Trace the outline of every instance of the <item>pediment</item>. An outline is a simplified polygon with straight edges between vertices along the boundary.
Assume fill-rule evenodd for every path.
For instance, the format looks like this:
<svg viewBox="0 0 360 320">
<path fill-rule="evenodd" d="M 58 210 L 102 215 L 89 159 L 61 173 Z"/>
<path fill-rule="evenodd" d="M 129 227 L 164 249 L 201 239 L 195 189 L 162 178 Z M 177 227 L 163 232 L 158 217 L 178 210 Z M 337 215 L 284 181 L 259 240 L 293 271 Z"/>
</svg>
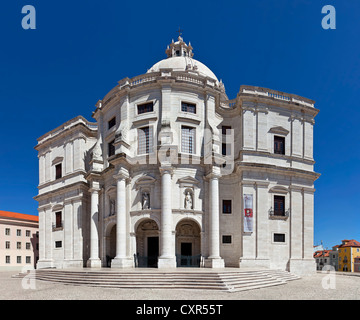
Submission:
<svg viewBox="0 0 360 320">
<path fill-rule="evenodd" d="M 134 183 L 138 186 L 148 185 L 151 184 L 155 183 L 156 179 L 149 175 L 144 175 L 146 176 L 143 176 L 137 179 L 138 180 Z"/>
<path fill-rule="evenodd" d="M 64 207 L 65 206 L 61 203 L 59 203 L 57 204 L 52 207 L 52 211 L 54 212 L 57 211 L 61 211 Z"/>
<path fill-rule="evenodd" d="M 57 156 L 59 157 L 54 158 L 52 161 L 52 165 L 58 164 L 59 163 L 63 161 L 63 157 Z"/>
<path fill-rule="evenodd" d="M 269 133 L 275 133 L 279 134 L 286 135 L 290 132 L 288 130 L 280 126 L 275 126 L 277 127 L 272 127 L 269 131 Z"/>
<path fill-rule="evenodd" d="M 186 176 L 186 177 L 179 178 L 177 182 L 178 183 L 182 185 L 186 185 L 189 186 L 189 185 L 191 186 L 196 185 L 200 183 L 200 181 L 190 176 Z"/>
<path fill-rule="evenodd" d="M 269 191 L 269 192 L 281 194 L 287 194 L 289 191 L 289 189 L 285 187 L 281 186 L 276 186 L 272 187 Z"/>
</svg>

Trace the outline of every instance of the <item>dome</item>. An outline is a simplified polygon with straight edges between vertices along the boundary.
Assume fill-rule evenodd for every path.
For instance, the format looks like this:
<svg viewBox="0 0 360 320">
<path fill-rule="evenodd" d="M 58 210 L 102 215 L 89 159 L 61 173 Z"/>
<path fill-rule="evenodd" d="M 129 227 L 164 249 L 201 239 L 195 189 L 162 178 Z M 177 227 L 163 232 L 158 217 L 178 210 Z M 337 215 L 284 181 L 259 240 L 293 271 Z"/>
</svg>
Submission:
<svg viewBox="0 0 360 320">
<path fill-rule="evenodd" d="M 207 77 L 214 79 L 217 83 L 219 82 L 217 78 L 213 72 L 205 65 L 199 61 L 192 58 L 193 54 L 191 44 L 187 45 L 179 35 L 178 41 L 176 42 L 173 41 L 168 47 L 166 51 L 168 58 L 162 60 L 154 64 L 147 72 L 147 73 L 160 71 L 160 69 L 172 69 L 175 71 L 189 71 L 197 73 L 202 76 Z"/>
<path fill-rule="evenodd" d="M 192 71 L 196 71 L 202 76 L 212 78 L 218 82 L 218 80 L 214 73 L 204 64 L 194 59 L 187 57 L 172 57 L 160 61 L 153 65 L 147 72 L 157 72 L 164 68 L 170 68 L 176 71 L 186 71 L 190 70 Z"/>
</svg>

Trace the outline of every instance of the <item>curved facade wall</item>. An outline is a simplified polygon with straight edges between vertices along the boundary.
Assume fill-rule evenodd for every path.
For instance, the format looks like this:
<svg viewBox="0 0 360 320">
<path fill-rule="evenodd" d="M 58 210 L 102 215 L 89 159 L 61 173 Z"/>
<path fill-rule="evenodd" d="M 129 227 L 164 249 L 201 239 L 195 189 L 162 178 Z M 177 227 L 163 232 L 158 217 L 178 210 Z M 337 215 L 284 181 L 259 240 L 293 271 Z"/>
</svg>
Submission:
<svg viewBox="0 0 360 320">
<path fill-rule="evenodd" d="M 299 96 L 258 87 L 242 86 L 236 98 L 228 101 L 223 83 L 196 71 L 193 65 L 184 70 L 160 69 L 131 79 L 125 78 L 102 99 L 98 101 L 93 116 L 97 123 L 91 123 L 79 116 L 38 139 L 40 181 L 38 195 L 42 245 L 38 267 L 63 267 L 76 266 L 101 267 L 110 266 L 116 268 L 142 266 L 148 262 L 159 268 L 181 267 L 187 264 L 205 267 L 262 267 L 287 270 L 300 274 L 316 272 L 312 256 L 313 238 L 314 181 L 320 176 L 314 172 L 313 145 L 313 132 L 314 118 L 318 112 L 313 101 Z M 186 54 L 190 54 L 189 47 L 181 39 L 172 46 L 174 53 L 178 47 Z M 52 227 L 58 218 L 60 211 L 62 228 Z M 56 167 L 60 163 L 63 176 L 56 178 Z"/>
</svg>

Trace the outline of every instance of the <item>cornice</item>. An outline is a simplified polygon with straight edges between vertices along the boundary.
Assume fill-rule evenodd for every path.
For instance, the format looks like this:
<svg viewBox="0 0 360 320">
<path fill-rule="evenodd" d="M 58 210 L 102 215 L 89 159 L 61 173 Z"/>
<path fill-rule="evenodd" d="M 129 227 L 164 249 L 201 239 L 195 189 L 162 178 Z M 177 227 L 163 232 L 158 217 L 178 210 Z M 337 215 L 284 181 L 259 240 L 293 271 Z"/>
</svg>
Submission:
<svg viewBox="0 0 360 320">
<path fill-rule="evenodd" d="M 83 191 L 88 191 L 89 185 L 88 183 L 81 181 L 80 182 L 76 182 L 72 184 L 61 187 L 55 190 L 51 190 L 42 194 L 36 196 L 32 198 L 37 201 L 41 201 L 49 197 L 50 196 L 54 196 L 66 193 L 67 192 L 72 191 L 78 188 L 83 189 Z"/>
<path fill-rule="evenodd" d="M 61 130 L 57 128 L 52 131 L 60 130 L 53 135 L 46 138 L 46 135 L 51 134 L 51 132 L 44 135 L 38 139 L 38 144 L 33 148 L 40 152 L 40 150 L 48 146 L 61 139 L 65 138 L 67 142 L 72 142 L 77 139 L 81 138 L 85 140 L 88 138 L 95 138 L 97 135 L 97 129 L 92 129 L 83 123 L 80 122 L 70 127 L 64 129 L 60 131 Z M 69 135 L 69 132 L 71 132 L 72 136 Z M 74 136 L 74 134 L 78 134 L 78 136 Z M 79 132 L 75 130 L 80 129 Z"/>
<path fill-rule="evenodd" d="M 263 157 L 264 156 L 274 159 L 281 159 L 289 161 L 294 161 L 299 162 L 310 165 L 314 165 L 316 160 L 304 158 L 296 156 L 292 156 L 280 154 L 276 154 L 271 152 L 266 151 L 252 150 L 240 150 L 238 159 L 235 160 L 238 161 L 242 161 L 244 155 L 249 155 L 256 156 L 258 155 Z"/>
<path fill-rule="evenodd" d="M 237 170 L 244 171 L 251 170 L 249 171 L 266 172 L 272 172 L 278 174 L 290 176 L 301 176 L 307 179 L 310 179 L 314 181 L 318 179 L 320 176 L 320 174 L 313 171 L 308 171 L 299 169 L 282 167 L 278 166 L 265 164 L 255 163 L 236 162 Z"/>
<path fill-rule="evenodd" d="M 56 179 L 57 180 L 53 180 L 40 184 L 39 184 L 37 188 L 40 189 L 45 188 L 53 184 L 60 183 L 58 182 L 64 181 L 70 178 L 74 177 L 78 175 L 82 175 L 85 179 L 86 173 L 87 172 L 83 170 L 79 170 L 65 175 L 60 178 Z"/>
</svg>

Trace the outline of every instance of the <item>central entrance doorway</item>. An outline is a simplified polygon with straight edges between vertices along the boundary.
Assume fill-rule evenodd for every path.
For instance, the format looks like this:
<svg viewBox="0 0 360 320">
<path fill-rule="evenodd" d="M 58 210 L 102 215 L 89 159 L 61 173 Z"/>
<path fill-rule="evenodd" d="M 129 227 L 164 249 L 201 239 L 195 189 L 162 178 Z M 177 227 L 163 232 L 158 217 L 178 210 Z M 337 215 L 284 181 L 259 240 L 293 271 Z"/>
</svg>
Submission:
<svg viewBox="0 0 360 320">
<path fill-rule="evenodd" d="M 188 219 L 183 219 L 177 224 L 176 231 L 176 253 L 177 267 L 200 267 L 201 255 L 201 249 L 200 241 L 201 243 L 200 234 L 200 229 L 198 225 L 195 221 Z"/>
<path fill-rule="evenodd" d="M 148 219 L 144 219 L 138 226 L 136 230 L 136 253 L 134 257 L 136 267 L 151 268 L 155 268 L 157 267 L 159 252 L 159 230 L 157 224 L 154 220 Z"/>
<path fill-rule="evenodd" d="M 152 267 L 157 268 L 157 265 L 159 253 L 159 237 L 148 237 L 147 240 L 147 255 L 148 259 L 147 263 L 147 267 Z"/>
</svg>

